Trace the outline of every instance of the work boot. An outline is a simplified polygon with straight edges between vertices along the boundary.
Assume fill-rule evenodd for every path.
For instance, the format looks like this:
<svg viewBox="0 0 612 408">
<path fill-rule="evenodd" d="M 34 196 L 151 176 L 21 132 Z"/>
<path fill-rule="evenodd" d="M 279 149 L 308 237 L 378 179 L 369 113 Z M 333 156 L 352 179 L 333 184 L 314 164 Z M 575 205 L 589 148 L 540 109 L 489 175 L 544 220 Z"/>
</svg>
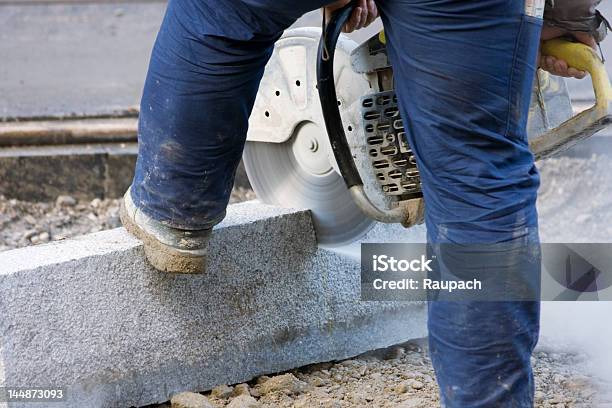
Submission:
<svg viewBox="0 0 612 408">
<path fill-rule="evenodd" d="M 123 198 L 120 210 L 120 219 L 125 229 L 143 242 L 146 257 L 150 264 L 156 269 L 163 272 L 178 273 L 191 273 L 195 274 L 205 272 L 205 267 L 208 244 L 212 229 L 200 230 L 184 230 L 166 226 L 150 217 L 136 207 L 131 196 L 131 189 L 128 189 Z"/>
</svg>

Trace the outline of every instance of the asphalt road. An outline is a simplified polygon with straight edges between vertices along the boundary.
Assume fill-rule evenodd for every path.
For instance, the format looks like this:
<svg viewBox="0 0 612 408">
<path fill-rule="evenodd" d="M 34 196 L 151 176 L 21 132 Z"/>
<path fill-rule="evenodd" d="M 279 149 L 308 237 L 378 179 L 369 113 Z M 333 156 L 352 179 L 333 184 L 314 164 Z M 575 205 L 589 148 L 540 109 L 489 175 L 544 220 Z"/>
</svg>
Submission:
<svg viewBox="0 0 612 408">
<path fill-rule="evenodd" d="M 162 17 L 165 3 L 148 4 L 84 4 L 8 5 L 0 5 L 0 117 L 20 117 L 95 114 L 107 114 L 138 104 L 151 48 Z"/>
<path fill-rule="evenodd" d="M 138 105 L 149 56 L 165 7 L 164 2 L 150 1 L 60 0 L 0 0 L 0 118 L 81 115 L 106 115 Z M 588 99 L 592 93 L 589 81 L 571 81 L 573 94 L 580 99 Z M 296 25 L 320 25 L 320 15 L 316 12 L 302 18 Z M 612 39 L 605 44 L 605 52 L 612 60 Z M 372 29 L 354 36 L 358 41 L 366 38 Z M 612 14 L 612 4 L 605 4 L 602 9 Z"/>
</svg>

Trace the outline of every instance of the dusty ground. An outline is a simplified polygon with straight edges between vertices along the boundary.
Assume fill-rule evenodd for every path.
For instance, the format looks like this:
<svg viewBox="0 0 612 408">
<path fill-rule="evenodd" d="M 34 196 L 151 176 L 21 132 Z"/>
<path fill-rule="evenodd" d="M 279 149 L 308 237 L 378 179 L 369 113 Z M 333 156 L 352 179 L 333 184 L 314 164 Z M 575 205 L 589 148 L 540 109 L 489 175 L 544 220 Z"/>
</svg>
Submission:
<svg viewBox="0 0 612 408">
<path fill-rule="evenodd" d="M 316 407 L 335 408 L 371 407 L 376 408 L 426 408 L 439 406 L 438 391 L 430 361 L 427 356 L 426 344 L 422 342 L 412 342 L 386 349 L 368 353 L 356 358 L 334 363 L 315 364 L 271 377 L 263 376 L 249 383 L 233 386 L 221 385 L 204 394 L 214 408 L 312 408 Z M 549 351 L 542 349 L 535 354 L 533 361 L 536 378 L 536 407 L 575 408 L 588 408 L 611 402 L 598 398 L 598 390 L 607 386 L 587 374 L 584 365 L 584 356 L 569 352 Z M 148 408 L 170 408 L 170 403 L 153 405 Z M 240 395 L 251 395 L 251 399 Z"/>
<path fill-rule="evenodd" d="M 609 154 L 593 154 L 590 158 L 562 157 L 549 159 L 540 164 L 541 180 L 538 202 L 542 240 L 546 242 L 612 242 L 612 194 L 610 190 L 612 183 L 612 171 L 610 167 Z"/>
</svg>

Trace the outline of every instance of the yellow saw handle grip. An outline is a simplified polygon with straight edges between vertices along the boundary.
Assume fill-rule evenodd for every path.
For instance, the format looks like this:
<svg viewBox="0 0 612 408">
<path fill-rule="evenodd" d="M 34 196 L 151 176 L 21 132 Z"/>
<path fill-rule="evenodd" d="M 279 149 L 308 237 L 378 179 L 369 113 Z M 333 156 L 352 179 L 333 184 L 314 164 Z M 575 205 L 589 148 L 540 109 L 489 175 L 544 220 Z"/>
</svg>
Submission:
<svg viewBox="0 0 612 408">
<path fill-rule="evenodd" d="M 575 144 L 608 126 L 612 120 L 612 87 L 605 67 L 595 50 L 583 44 L 560 39 L 553 39 L 543 43 L 541 47 L 541 54 L 564 60 L 572 67 L 590 73 L 596 99 L 596 105 L 563 123 L 558 127 L 530 140 L 530 147 L 537 159 L 545 158 L 567 149 Z"/>
<path fill-rule="evenodd" d="M 558 59 L 565 60 L 569 66 L 584 71 L 588 72 L 591 76 L 596 97 L 598 103 L 605 103 L 612 99 L 612 87 L 605 67 L 598 54 L 590 47 L 584 44 L 557 39 L 553 39 L 543 43 L 542 48 L 542 54 L 554 57 Z"/>
</svg>

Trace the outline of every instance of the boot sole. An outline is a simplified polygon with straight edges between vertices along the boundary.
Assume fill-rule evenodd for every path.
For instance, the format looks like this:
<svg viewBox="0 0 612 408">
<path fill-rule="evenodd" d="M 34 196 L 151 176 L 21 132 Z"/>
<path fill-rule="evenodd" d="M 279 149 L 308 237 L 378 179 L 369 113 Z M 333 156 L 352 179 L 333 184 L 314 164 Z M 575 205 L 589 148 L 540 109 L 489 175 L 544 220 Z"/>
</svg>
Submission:
<svg viewBox="0 0 612 408">
<path fill-rule="evenodd" d="M 206 264 L 206 256 L 190 254 L 189 251 L 182 251 L 170 246 L 163 244 L 140 228 L 127 213 L 123 199 L 120 206 L 120 220 L 127 231 L 143 242 L 145 255 L 147 260 L 153 268 L 161 272 L 180 274 L 201 274 L 205 272 Z"/>
</svg>

